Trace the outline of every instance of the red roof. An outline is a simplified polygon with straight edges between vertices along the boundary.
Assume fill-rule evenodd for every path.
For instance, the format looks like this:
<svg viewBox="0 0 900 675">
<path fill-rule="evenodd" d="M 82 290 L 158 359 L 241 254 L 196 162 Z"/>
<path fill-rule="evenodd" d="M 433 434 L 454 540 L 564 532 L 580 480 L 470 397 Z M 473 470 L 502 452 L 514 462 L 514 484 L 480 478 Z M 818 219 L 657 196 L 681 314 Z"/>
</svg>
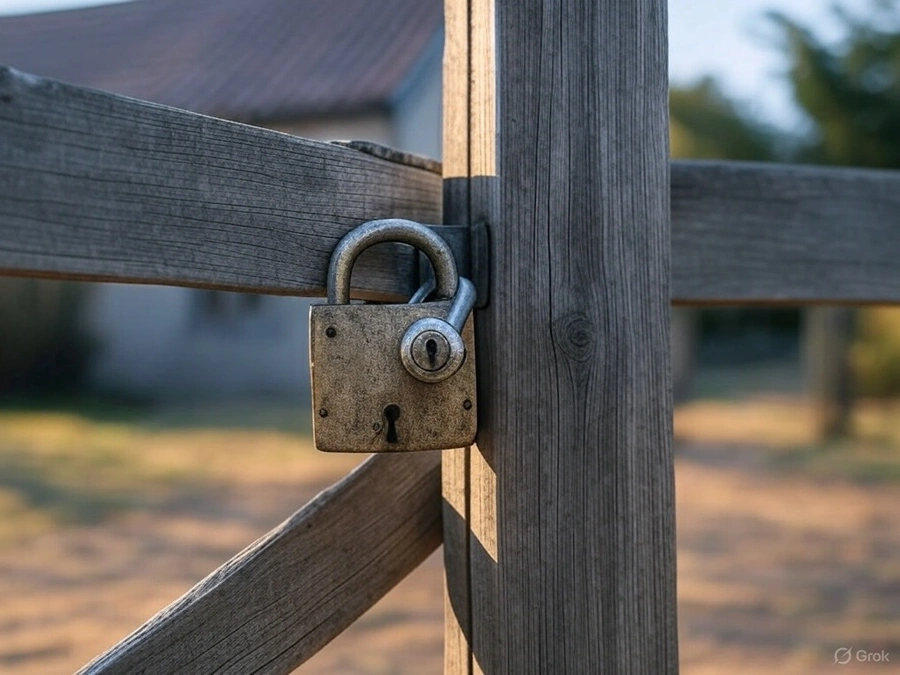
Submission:
<svg viewBox="0 0 900 675">
<path fill-rule="evenodd" d="M 389 106 L 428 49 L 441 36 L 442 0 L 136 0 L 125 3 L 84 9 L 0 18 L 0 62 L 24 71 L 199 112 L 243 121 L 288 120 L 327 113 L 348 112 Z"/>
</svg>

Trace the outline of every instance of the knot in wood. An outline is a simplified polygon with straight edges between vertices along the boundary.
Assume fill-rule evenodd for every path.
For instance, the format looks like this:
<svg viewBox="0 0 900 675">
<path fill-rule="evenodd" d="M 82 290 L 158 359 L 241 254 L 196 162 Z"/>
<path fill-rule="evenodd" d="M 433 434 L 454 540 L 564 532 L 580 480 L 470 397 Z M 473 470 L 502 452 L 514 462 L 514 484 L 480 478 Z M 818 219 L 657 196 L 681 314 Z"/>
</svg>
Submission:
<svg viewBox="0 0 900 675">
<path fill-rule="evenodd" d="M 593 323 L 584 312 L 576 311 L 567 314 L 553 321 L 551 331 L 553 342 L 566 356 L 575 361 L 581 362 L 589 360 L 592 355 L 596 332 Z"/>
</svg>

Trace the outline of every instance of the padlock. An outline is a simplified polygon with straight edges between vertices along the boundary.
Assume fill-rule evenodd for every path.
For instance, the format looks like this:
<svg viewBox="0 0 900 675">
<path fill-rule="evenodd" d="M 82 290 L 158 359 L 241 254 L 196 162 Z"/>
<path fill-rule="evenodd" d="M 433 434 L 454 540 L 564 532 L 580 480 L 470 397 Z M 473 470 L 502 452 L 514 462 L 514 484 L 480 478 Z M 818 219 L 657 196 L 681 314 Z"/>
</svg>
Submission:
<svg viewBox="0 0 900 675">
<path fill-rule="evenodd" d="M 410 221 L 391 219 L 368 222 L 351 231 L 339 242 L 332 255 L 327 282 L 328 304 L 313 305 L 310 310 L 310 360 L 315 448 L 329 452 L 398 452 L 466 447 L 474 442 L 477 424 L 476 378 L 472 310 L 476 297 L 472 282 L 459 276 L 450 246 L 430 228 Z M 423 286 L 407 304 L 350 304 L 350 280 L 353 264 L 362 251 L 381 242 L 404 242 L 426 254 L 434 271 L 434 301 L 426 301 L 432 287 Z"/>
</svg>

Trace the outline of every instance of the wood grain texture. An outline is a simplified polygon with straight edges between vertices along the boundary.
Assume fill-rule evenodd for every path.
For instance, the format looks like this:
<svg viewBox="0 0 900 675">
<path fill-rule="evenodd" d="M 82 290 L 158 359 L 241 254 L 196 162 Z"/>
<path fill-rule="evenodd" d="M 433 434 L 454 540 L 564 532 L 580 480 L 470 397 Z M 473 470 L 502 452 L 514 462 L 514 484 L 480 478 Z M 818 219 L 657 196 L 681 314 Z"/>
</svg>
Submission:
<svg viewBox="0 0 900 675">
<path fill-rule="evenodd" d="M 733 162 L 674 162 L 672 168 L 672 268 L 673 301 L 682 304 L 714 303 L 729 304 L 789 302 L 797 304 L 818 303 L 900 303 L 900 172 Z"/>
<path fill-rule="evenodd" d="M 470 223 L 469 204 L 470 145 L 469 141 L 470 89 L 470 10 L 468 0 L 452 2 L 444 0 L 445 39 L 444 43 L 443 76 L 442 144 L 444 185 L 444 223 Z M 468 533 L 468 495 L 467 488 L 469 448 L 461 448 L 442 453 L 442 504 L 444 531 L 444 675 L 471 675 L 471 655 L 468 636 L 471 632 Z M 484 286 L 479 286 L 479 292 L 484 293 Z"/>
<path fill-rule="evenodd" d="M 445 39 L 444 43 L 443 76 L 442 144 L 444 185 L 444 222 L 471 223 L 469 195 L 470 155 L 471 69 L 470 22 L 470 0 L 444 1 Z M 470 648 L 471 622 L 469 564 L 469 517 L 468 472 L 470 449 L 464 448 L 442 453 L 442 496 L 444 535 L 444 675 L 472 675 L 472 657 Z"/>
<path fill-rule="evenodd" d="M 442 475 L 445 577 L 444 582 L 444 674 L 454 674 L 471 673 L 471 656 L 468 644 L 468 637 L 470 633 L 470 615 L 468 566 L 468 497 L 466 489 L 470 448 L 460 448 L 442 452 Z"/>
<path fill-rule="evenodd" d="M 313 141 L 43 79 L 0 66 L 0 273 L 93 280 L 106 280 L 192 286 L 297 295 L 323 295 L 328 258 L 336 242 L 349 229 L 372 218 L 401 217 L 427 223 L 441 223 L 441 180 L 432 165 L 411 166 L 346 147 Z M 366 253 L 357 268 L 353 281 L 360 297 L 402 297 L 412 291 L 416 269 L 412 254 L 395 246 Z"/>
<path fill-rule="evenodd" d="M 334 638 L 437 548 L 441 541 L 440 456 L 435 452 L 401 456 L 381 455 L 370 458 L 339 483 L 319 495 L 286 522 L 235 557 L 115 647 L 81 669 L 81 675 L 143 674 L 150 675 L 190 675 L 234 673 L 289 673 Z"/>
<path fill-rule="evenodd" d="M 480 411 L 478 444 L 469 450 L 466 502 L 444 477 L 445 543 L 449 599 L 467 597 L 471 615 L 466 635 L 471 659 L 448 661 L 446 673 L 525 674 L 529 673 L 658 674 L 677 672 L 671 386 L 669 368 L 669 182 L 667 136 L 666 11 L 665 0 L 495 0 L 449 0 L 449 4 L 469 12 L 469 63 L 470 76 L 468 129 L 445 129 L 445 137 L 470 143 L 468 179 L 445 176 L 445 210 L 466 209 L 471 223 L 484 218 L 491 226 L 492 281 L 490 306 L 476 315 Z M 466 570 L 458 562 L 460 551 L 469 556 Z M 458 531 L 468 531 L 468 542 L 456 540 Z M 485 64 L 496 62 L 496 78 Z M 456 200 L 467 193 L 467 206 Z"/>
</svg>

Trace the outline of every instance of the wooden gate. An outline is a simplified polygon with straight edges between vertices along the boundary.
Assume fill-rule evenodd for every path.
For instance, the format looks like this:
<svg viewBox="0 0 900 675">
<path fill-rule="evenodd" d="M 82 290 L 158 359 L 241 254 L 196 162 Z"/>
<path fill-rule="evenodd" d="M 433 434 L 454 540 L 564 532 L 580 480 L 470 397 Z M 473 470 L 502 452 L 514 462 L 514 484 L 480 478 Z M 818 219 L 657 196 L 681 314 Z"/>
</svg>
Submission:
<svg viewBox="0 0 900 675">
<path fill-rule="evenodd" d="M 329 253 L 343 233 L 367 220 L 392 216 L 456 226 L 436 229 L 464 251 L 470 226 L 486 227 L 490 242 L 473 248 L 472 257 L 490 258 L 490 275 L 479 284 L 490 301 L 477 315 L 480 422 L 477 446 L 447 452 L 373 457 L 81 671 L 85 673 L 288 673 L 345 628 L 444 541 L 446 575 L 445 674 L 554 673 L 660 674 L 677 672 L 672 425 L 668 332 L 670 303 L 859 303 L 900 301 L 900 177 L 895 173 L 733 163 L 668 162 L 666 5 L 660 0 L 446 0 L 444 166 L 369 146 L 323 144 L 0 69 L 0 272 L 13 275 L 175 285 L 293 295 L 322 295 Z M 381 246 L 358 265 L 353 286 L 361 299 L 403 298 L 415 288 L 416 264 L 409 250 Z"/>
</svg>

